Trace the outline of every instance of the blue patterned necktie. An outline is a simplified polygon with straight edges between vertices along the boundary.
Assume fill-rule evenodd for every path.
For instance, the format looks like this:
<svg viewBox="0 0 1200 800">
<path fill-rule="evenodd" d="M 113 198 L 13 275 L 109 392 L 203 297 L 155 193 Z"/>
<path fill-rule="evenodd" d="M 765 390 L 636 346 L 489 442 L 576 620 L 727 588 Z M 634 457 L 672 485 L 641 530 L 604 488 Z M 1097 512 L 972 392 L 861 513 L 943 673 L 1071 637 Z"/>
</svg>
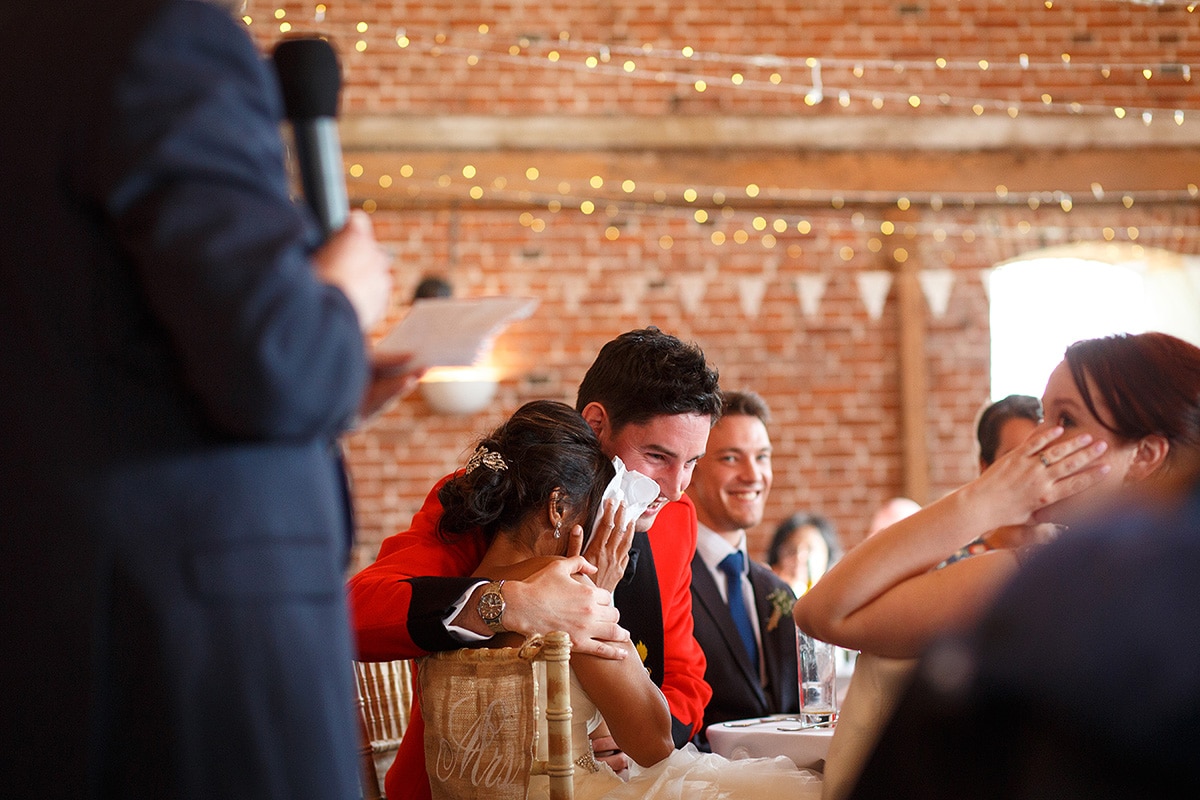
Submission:
<svg viewBox="0 0 1200 800">
<path fill-rule="evenodd" d="M 743 555 L 740 551 L 734 551 L 720 562 L 719 567 L 727 579 L 727 602 L 736 627 L 755 672 L 758 673 L 758 647 L 751 620 L 746 607 L 742 587 Z"/>
</svg>

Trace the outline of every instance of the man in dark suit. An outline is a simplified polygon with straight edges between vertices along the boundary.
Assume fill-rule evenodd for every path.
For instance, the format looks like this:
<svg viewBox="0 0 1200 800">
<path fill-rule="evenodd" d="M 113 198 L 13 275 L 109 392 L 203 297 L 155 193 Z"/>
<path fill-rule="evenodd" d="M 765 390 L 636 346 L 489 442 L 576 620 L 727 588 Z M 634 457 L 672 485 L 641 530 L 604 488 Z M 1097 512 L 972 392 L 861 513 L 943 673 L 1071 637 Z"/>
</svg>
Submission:
<svg viewBox="0 0 1200 800">
<path fill-rule="evenodd" d="M 699 522 L 697 550 L 692 562 L 693 629 L 707 660 L 705 680 L 714 690 L 704 716 L 704 728 L 723 721 L 799 711 L 799 701 L 795 633 L 791 615 L 794 593 L 768 567 L 749 558 L 745 532 L 761 522 L 772 480 L 771 445 L 766 426 L 770 413 L 764 401 L 752 392 L 724 392 L 722 416 L 710 432 L 706 454 L 697 464 L 688 493 L 695 505 Z M 704 730 L 696 738 L 697 746 L 708 748 Z"/>
<path fill-rule="evenodd" d="M 0 438 L 0 610 L 0 630 L 6 652 L 0 696 L 4 716 L 0 797 L 335 798 L 358 792 L 351 644 L 342 585 L 351 531 L 336 439 L 358 412 L 369 370 L 363 332 L 385 312 L 392 279 L 365 216 L 355 216 L 319 250 L 315 222 L 291 202 L 279 129 L 283 111 L 274 76 L 228 8 L 194 0 L 50 0 L 6 5 L 0 13 L 0 83 L 4 238 L 0 246 L 0 392 L 5 398 L 5 432 Z"/>
</svg>

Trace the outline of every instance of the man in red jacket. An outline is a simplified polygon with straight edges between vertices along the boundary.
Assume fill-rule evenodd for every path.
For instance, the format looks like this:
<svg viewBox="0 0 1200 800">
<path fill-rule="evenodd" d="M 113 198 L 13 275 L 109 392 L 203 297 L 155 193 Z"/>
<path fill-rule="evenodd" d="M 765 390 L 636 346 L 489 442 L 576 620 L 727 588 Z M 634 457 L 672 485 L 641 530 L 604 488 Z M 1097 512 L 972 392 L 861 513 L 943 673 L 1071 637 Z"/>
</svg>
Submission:
<svg viewBox="0 0 1200 800">
<path fill-rule="evenodd" d="M 441 512 L 436 485 L 408 529 L 384 541 L 376 562 L 351 579 L 349 589 L 360 654 L 363 660 L 407 659 L 484 640 L 502 629 L 526 634 L 561 629 L 570 634 L 575 651 L 613 658 L 621 652 L 611 643 L 631 639 L 671 709 L 675 743 L 681 747 L 699 728 L 712 691 L 704 681 L 705 658 L 693 635 L 689 570 L 697 539 L 696 510 L 683 492 L 706 445 L 709 429 L 721 411 L 717 372 L 707 366 L 702 350 L 652 327 L 624 333 L 604 346 L 579 387 L 576 407 L 596 433 L 605 452 L 658 482 L 660 494 L 638 521 L 626 574 L 612 595 L 574 580 L 572 575 L 595 571 L 584 556 L 531 562 L 516 574 L 467 577 L 477 568 L 487 544 L 481 534 L 444 542 L 436 535 Z M 431 797 L 424 764 L 423 723 L 416 701 L 409 727 L 385 784 L 391 800 L 414 800 Z M 595 749 L 618 767 L 622 758 L 611 741 L 596 740 Z"/>
</svg>

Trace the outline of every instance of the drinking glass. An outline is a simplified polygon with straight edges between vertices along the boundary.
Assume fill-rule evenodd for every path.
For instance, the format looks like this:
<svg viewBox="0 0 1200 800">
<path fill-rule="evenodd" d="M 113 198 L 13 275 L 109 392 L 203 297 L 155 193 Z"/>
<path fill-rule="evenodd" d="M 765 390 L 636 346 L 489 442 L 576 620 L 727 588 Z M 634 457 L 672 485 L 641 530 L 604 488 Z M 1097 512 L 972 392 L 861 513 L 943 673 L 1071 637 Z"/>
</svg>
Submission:
<svg viewBox="0 0 1200 800">
<path fill-rule="evenodd" d="M 832 644 L 818 640 L 798 629 L 796 630 L 801 718 L 805 724 L 828 723 L 834 720 L 837 712 L 836 683 L 836 662 L 835 649 Z"/>
</svg>

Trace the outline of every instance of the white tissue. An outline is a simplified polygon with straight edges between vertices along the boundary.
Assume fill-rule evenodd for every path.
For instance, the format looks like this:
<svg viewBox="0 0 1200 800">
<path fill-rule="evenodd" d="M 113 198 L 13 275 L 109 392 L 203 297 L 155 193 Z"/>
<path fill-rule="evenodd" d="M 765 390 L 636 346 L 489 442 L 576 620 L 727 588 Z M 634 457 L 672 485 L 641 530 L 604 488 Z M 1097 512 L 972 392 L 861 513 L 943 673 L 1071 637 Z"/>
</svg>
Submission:
<svg viewBox="0 0 1200 800">
<path fill-rule="evenodd" d="M 595 534 L 603 516 L 603 504 L 611 499 L 616 499 L 619 505 L 617 519 L 618 527 L 622 527 L 630 520 L 639 518 L 658 497 L 660 493 L 659 485 L 651 478 L 634 470 L 628 470 L 620 458 L 614 456 L 613 463 L 616 473 L 603 492 L 601 512 L 597 514 L 590 536 Z"/>
</svg>

